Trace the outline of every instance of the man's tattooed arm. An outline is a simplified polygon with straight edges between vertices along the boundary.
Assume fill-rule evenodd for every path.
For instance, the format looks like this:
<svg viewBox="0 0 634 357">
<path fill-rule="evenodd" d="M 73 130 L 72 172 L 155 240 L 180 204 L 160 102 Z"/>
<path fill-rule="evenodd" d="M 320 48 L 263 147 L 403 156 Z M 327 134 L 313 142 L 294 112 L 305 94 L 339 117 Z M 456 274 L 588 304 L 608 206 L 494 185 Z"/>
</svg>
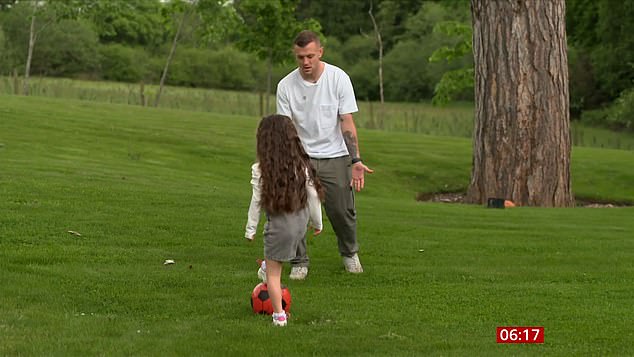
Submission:
<svg viewBox="0 0 634 357">
<path fill-rule="evenodd" d="M 358 141 L 356 130 L 354 123 L 353 118 L 351 114 L 345 114 L 340 116 L 341 124 L 341 128 L 345 144 L 346 144 L 351 159 L 358 158 L 360 157 Z"/>
<path fill-rule="evenodd" d="M 360 156 L 358 156 L 357 143 L 357 138 L 353 135 L 351 131 L 347 131 L 343 133 L 345 143 L 348 149 L 351 158 L 355 158 Z"/>
<path fill-rule="evenodd" d="M 350 185 L 357 192 L 361 191 L 364 187 L 364 173 L 373 173 L 373 170 L 367 167 L 362 161 L 360 155 L 356 127 L 353 120 L 352 114 L 345 114 L 340 116 L 341 124 L 341 128 L 344 140 L 350 155 L 351 163 L 351 173 L 352 177 Z"/>
</svg>

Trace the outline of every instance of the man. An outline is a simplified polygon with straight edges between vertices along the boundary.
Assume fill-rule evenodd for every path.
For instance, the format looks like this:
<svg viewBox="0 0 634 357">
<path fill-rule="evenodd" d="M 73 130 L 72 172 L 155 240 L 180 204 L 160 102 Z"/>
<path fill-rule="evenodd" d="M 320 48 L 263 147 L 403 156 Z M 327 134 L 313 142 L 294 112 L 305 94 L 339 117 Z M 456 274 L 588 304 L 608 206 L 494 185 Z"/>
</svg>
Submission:
<svg viewBox="0 0 634 357">
<path fill-rule="evenodd" d="M 353 88 L 349 76 L 340 68 L 321 61 L 323 50 L 318 36 L 312 31 L 301 31 L 295 39 L 293 50 L 298 67 L 279 82 L 277 89 L 277 113 L 291 117 L 297 129 L 298 133 L 325 190 L 325 210 L 337 237 L 339 250 L 345 269 L 351 273 L 362 273 L 363 269 L 357 253 L 359 249 L 356 234 L 356 214 L 353 189 L 359 192 L 364 186 L 364 174 L 374 172 L 361 161 L 356 129 L 352 114 L 358 111 Z M 301 280 L 307 276 L 309 263 L 305 239 L 298 249 L 296 259 L 292 261 L 290 279 Z"/>
</svg>

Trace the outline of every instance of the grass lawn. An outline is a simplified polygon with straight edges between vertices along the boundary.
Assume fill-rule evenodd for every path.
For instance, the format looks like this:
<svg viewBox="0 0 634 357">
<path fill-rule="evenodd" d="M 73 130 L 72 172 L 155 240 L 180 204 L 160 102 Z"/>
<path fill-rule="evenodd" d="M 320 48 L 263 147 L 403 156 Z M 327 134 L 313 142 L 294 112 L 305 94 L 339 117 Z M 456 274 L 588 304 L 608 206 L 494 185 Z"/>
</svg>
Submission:
<svg viewBox="0 0 634 357">
<path fill-rule="evenodd" d="M 287 328 L 273 328 L 268 317 L 251 314 L 248 296 L 257 282 L 255 259 L 262 256 L 261 230 L 252 245 L 242 238 L 250 196 L 250 165 L 254 159 L 256 118 L 60 99 L 0 95 L 0 356 L 52 355 L 56 356 L 333 355 L 629 355 L 634 353 L 631 309 L 634 304 L 634 208 L 593 209 L 589 208 L 556 209 L 526 208 L 495 210 L 473 205 L 416 202 L 418 192 L 464 189 L 468 183 L 471 159 L 470 140 L 417 134 L 360 130 L 362 153 L 376 173 L 368 178 L 366 190 L 357 195 L 361 257 L 366 273 L 356 276 L 345 274 L 337 253 L 335 236 L 327 223 L 323 235 L 308 240 L 312 266 L 307 281 L 283 280 L 293 294 L 292 317 Z M 573 189 L 578 196 L 634 203 L 634 152 L 576 147 L 573 153 Z M 496 326 L 545 326 L 545 344 L 496 345 Z M 176 265 L 163 266 L 165 259 L 175 259 Z"/>
<path fill-rule="evenodd" d="M 474 104 L 470 102 L 455 102 L 447 106 L 434 106 L 427 102 L 387 102 L 382 105 L 376 102 L 358 100 L 359 111 L 355 116 L 355 122 L 359 128 L 374 129 L 391 132 L 407 132 L 439 136 L 471 138 L 474 118 Z M 152 106 L 159 86 L 148 84 L 141 87 L 139 83 L 128 83 L 101 81 L 92 81 L 64 78 L 32 77 L 30 81 L 30 94 L 34 96 L 85 100 L 105 103 L 139 105 L 143 103 Z M 265 110 L 266 96 L 257 92 L 165 86 L 161 96 L 160 108 L 210 112 L 227 115 L 238 115 L 259 117 L 261 113 L 275 111 L 275 94 L 269 96 L 269 110 Z M 634 134 L 630 132 L 618 132 L 584 125 L 574 120 L 571 124 L 571 138 L 573 146 L 586 147 L 607 148 L 634 151 Z M 0 76 L 0 95 L 14 93 L 16 87 L 22 90 L 22 78 L 17 78 Z"/>
</svg>

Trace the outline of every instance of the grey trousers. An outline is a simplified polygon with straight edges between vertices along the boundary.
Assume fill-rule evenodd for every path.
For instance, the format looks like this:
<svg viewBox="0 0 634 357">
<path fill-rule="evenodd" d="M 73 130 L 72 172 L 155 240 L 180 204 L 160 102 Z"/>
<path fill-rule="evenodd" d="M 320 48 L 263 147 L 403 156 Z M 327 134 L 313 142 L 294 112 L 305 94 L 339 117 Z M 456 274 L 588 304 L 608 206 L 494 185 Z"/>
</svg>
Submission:
<svg viewBox="0 0 634 357">
<path fill-rule="evenodd" d="M 325 191 L 325 197 L 324 208 L 334 231 L 337 237 L 339 251 L 340 255 L 350 257 L 357 253 L 359 249 L 357 241 L 356 230 L 356 212 L 354 198 L 354 192 L 350 185 L 351 177 L 351 162 L 349 156 L 330 159 L 311 159 L 311 163 L 317 171 L 317 175 Z M 292 266 L 300 267 L 309 265 L 309 258 L 306 251 L 305 236 L 304 243 L 298 246 L 296 258 L 291 260 Z"/>
</svg>

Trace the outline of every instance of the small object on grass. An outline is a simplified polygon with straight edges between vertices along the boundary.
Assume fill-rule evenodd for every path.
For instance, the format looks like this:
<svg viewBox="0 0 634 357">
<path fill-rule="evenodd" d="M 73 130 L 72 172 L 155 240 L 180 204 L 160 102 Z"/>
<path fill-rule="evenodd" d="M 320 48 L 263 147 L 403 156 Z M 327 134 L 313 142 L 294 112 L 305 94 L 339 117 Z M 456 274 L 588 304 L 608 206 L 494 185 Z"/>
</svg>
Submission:
<svg viewBox="0 0 634 357">
<path fill-rule="evenodd" d="M 421 252 L 424 252 L 424 249 L 420 249 L 417 251 Z"/>
<path fill-rule="evenodd" d="M 504 208 L 504 204 L 505 200 L 502 198 L 488 198 L 487 201 L 487 207 L 490 208 Z"/>
<path fill-rule="evenodd" d="M 507 208 L 511 208 L 517 206 L 510 200 L 505 200 L 504 203 L 504 207 Z"/>
<path fill-rule="evenodd" d="M 69 230 L 68 233 L 69 233 L 76 236 L 81 236 L 81 234 L 80 233 L 75 231 Z"/>
<path fill-rule="evenodd" d="M 175 264 L 175 261 L 171 259 L 166 259 L 168 260 L 165 260 L 163 264 L 166 265 L 170 265 Z"/>
</svg>

